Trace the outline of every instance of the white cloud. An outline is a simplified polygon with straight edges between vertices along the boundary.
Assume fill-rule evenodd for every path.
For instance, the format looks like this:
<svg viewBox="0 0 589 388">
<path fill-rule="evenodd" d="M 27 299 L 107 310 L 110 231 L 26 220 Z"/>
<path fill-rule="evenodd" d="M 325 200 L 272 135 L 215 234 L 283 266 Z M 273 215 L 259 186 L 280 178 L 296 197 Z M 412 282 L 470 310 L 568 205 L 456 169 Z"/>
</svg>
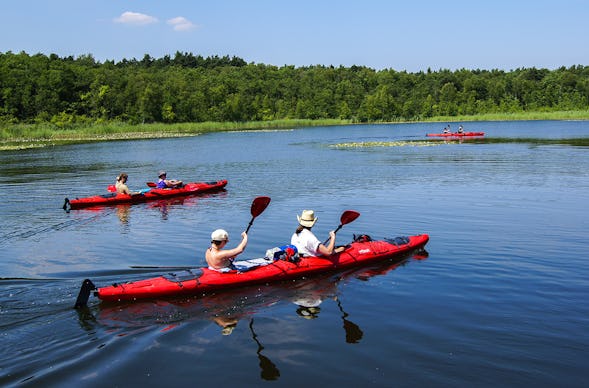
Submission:
<svg viewBox="0 0 589 388">
<path fill-rule="evenodd" d="M 157 18 L 144 14 L 127 11 L 123 13 L 119 17 L 114 19 L 114 22 L 118 23 L 134 25 L 145 25 L 159 22 Z"/>
<path fill-rule="evenodd" d="M 174 31 L 187 31 L 197 28 L 195 27 L 197 26 L 187 19 L 183 17 L 179 16 L 168 20 L 167 21 L 168 24 L 173 26 Z"/>
</svg>

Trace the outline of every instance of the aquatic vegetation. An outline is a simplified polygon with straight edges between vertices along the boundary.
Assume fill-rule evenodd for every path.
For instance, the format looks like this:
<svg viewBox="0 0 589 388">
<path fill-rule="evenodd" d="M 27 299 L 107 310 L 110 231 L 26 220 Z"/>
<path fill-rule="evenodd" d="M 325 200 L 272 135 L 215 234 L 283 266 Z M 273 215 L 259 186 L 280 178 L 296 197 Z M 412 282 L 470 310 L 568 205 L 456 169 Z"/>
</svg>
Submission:
<svg viewBox="0 0 589 388">
<path fill-rule="evenodd" d="M 458 143 L 457 141 L 445 142 L 421 141 L 373 141 L 369 142 L 355 142 L 341 143 L 330 145 L 330 147 L 342 149 L 351 148 L 358 148 L 381 147 L 394 147 L 411 146 L 418 147 L 431 146 L 435 146 L 443 144 L 454 143 Z"/>
</svg>

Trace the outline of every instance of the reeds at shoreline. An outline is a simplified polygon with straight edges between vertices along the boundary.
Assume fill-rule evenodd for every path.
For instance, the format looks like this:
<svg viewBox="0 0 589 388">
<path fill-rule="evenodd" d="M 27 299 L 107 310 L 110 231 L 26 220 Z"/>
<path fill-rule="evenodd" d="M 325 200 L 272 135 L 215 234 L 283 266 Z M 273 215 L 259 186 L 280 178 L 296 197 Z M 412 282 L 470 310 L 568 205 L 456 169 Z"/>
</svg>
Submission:
<svg viewBox="0 0 589 388">
<path fill-rule="evenodd" d="M 158 123 L 133 125 L 117 122 L 75 126 L 66 129 L 53 126 L 49 123 L 33 124 L 0 124 L 0 150 L 16 150 L 68 144 L 103 141 L 131 140 L 173 137 L 194 136 L 212 132 L 234 131 L 269 130 L 282 130 L 313 126 L 329 126 L 359 124 L 351 120 L 328 119 L 314 120 L 292 119 L 290 120 L 258 121 L 254 122 L 212 122 L 168 124 Z M 589 120 L 589 111 L 560 111 L 558 112 L 539 112 L 503 113 L 468 116 L 436 117 L 423 120 L 417 120 L 414 122 L 457 122 L 490 121 L 541 120 Z"/>
</svg>

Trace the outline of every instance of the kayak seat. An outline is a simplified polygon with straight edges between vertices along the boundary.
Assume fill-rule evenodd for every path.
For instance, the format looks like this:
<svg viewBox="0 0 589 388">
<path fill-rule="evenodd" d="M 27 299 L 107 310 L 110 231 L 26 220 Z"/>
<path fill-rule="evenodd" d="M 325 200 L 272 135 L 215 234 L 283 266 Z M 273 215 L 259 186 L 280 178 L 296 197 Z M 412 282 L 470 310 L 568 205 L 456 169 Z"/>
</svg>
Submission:
<svg viewBox="0 0 589 388">
<path fill-rule="evenodd" d="M 403 236 L 399 236 L 401 237 L 390 238 L 386 238 L 384 239 L 385 241 L 395 245 L 397 246 L 401 245 L 405 245 L 409 243 L 410 241 L 409 237 Z"/>
<path fill-rule="evenodd" d="M 372 241 L 372 239 L 369 235 L 363 234 L 358 235 L 354 234 L 353 237 L 353 241 L 356 242 L 367 242 Z"/>
<path fill-rule="evenodd" d="M 179 272 L 175 273 L 169 273 L 162 275 L 165 279 L 174 282 L 184 282 L 189 280 L 193 280 L 199 278 L 203 273 L 202 269 L 190 269 Z"/>
<path fill-rule="evenodd" d="M 116 196 L 118 194 L 115 192 L 113 193 L 112 193 L 100 195 L 100 197 L 105 198 L 112 198 Z"/>
</svg>

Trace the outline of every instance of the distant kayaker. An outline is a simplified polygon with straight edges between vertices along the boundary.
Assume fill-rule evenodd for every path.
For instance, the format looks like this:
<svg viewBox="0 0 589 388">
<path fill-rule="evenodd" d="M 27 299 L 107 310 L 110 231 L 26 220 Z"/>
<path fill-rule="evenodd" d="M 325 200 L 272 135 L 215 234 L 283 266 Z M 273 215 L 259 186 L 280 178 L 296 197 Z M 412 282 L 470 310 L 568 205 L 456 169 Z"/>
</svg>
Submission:
<svg viewBox="0 0 589 388">
<path fill-rule="evenodd" d="M 335 231 L 329 231 L 330 240 L 328 245 L 326 246 L 318 240 L 316 236 L 312 233 L 311 229 L 318 219 L 315 215 L 313 210 L 303 210 L 301 216 L 297 215 L 299 225 L 291 238 L 291 244 L 296 246 L 300 256 L 329 256 L 336 252 L 341 252 L 343 248 L 334 249 L 335 243 Z"/>
<path fill-rule="evenodd" d="M 225 269 L 230 268 L 232 263 L 238 255 L 244 251 L 247 245 L 248 239 L 247 233 L 245 231 L 241 233 L 242 240 L 236 248 L 223 250 L 229 240 L 228 233 L 222 229 L 218 229 L 211 233 L 211 245 L 207 250 L 205 255 L 206 261 L 210 269 L 221 271 Z"/>
<path fill-rule="evenodd" d="M 443 133 L 449 133 L 450 131 L 450 130 L 449 126 L 447 126 L 443 129 Z"/>
<path fill-rule="evenodd" d="M 458 129 L 458 133 L 463 133 L 463 127 L 461 124 Z"/>
<path fill-rule="evenodd" d="M 171 188 L 177 188 L 182 186 L 183 182 L 180 180 L 168 180 L 166 179 L 167 175 L 166 171 L 160 171 L 158 176 L 159 178 L 158 183 L 157 181 L 156 187 L 160 189 Z"/>
<path fill-rule="evenodd" d="M 115 185 L 116 189 L 116 192 L 122 194 L 128 194 L 130 195 L 131 193 L 126 183 L 128 179 L 128 175 L 126 173 L 122 173 L 117 176 Z"/>
</svg>

